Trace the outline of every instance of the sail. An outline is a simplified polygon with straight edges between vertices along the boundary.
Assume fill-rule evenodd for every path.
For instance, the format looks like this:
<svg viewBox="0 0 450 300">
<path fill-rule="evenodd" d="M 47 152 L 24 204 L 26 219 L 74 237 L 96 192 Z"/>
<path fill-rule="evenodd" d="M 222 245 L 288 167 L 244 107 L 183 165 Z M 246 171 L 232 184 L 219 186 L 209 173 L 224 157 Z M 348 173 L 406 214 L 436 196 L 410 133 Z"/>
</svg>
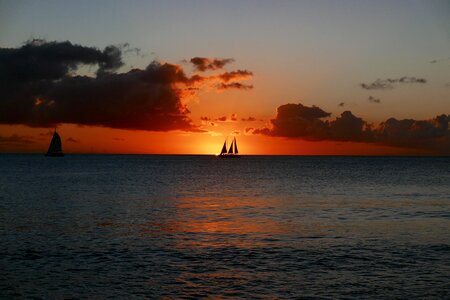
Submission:
<svg viewBox="0 0 450 300">
<path fill-rule="evenodd" d="M 233 149 L 234 139 L 231 144 L 229 149 L 228 154 L 233 154 Z"/>
<path fill-rule="evenodd" d="M 234 153 L 237 154 L 238 154 L 238 151 L 236 139 L 234 139 Z"/>
<path fill-rule="evenodd" d="M 225 141 L 220 154 L 223 155 L 221 154 L 227 153 L 226 146 L 226 141 Z"/>
<path fill-rule="evenodd" d="M 58 133 L 55 131 L 50 144 L 49 146 L 48 153 L 58 153 L 62 152 L 62 146 L 61 139 Z"/>
</svg>

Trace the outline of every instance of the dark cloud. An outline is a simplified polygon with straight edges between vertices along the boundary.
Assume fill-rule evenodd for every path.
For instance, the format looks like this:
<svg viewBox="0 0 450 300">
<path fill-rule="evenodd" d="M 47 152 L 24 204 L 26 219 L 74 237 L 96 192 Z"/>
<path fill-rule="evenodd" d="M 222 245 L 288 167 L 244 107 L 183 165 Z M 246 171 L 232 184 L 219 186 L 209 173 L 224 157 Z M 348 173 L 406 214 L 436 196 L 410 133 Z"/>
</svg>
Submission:
<svg viewBox="0 0 450 300">
<path fill-rule="evenodd" d="M 364 89 L 371 90 L 383 90 L 392 89 L 398 84 L 413 84 L 415 83 L 420 84 L 424 84 L 428 81 L 427 80 L 423 78 L 419 78 L 406 76 L 396 79 L 390 79 L 392 78 L 384 79 L 378 79 L 370 84 L 364 83 L 359 84 L 360 87 Z"/>
<path fill-rule="evenodd" d="M 345 104 L 345 102 L 341 102 L 337 105 L 340 107 L 343 107 Z"/>
<path fill-rule="evenodd" d="M 237 89 L 240 90 L 246 90 L 253 89 L 253 85 L 247 85 L 237 82 L 233 82 L 228 84 L 224 83 L 220 83 L 217 87 L 218 90 Z"/>
<path fill-rule="evenodd" d="M 49 42 L 34 39 L 28 42 L 20 48 L 0 48 L 0 80 L 11 85 L 18 82 L 32 82 L 46 80 L 58 80 L 67 75 L 71 71 L 76 70 L 79 65 L 98 65 L 97 75 L 101 75 L 111 72 L 122 66 L 121 51 L 117 46 L 108 46 L 102 51 L 96 48 L 77 45 L 72 44 L 68 41 L 62 42 Z"/>
<path fill-rule="evenodd" d="M 35 143 L 33 139 L 32 141 L 32 138 L 28 136 L 22 136 L 15 134 L 13 134 L 9 136 L 0 136 L 0 145 L 5 146 L 16 146 L 27 145 Z"/>
<path fill-rule="evenodd" d="M 213 81 L 225 81 L 222 77 L 187 76 L 180 66 L 168 63 L 151 62 L 145 69 L 134 69 L 125 73 L 115 73 L 117 69 L 123 65 L 122 50 L 127 49 L 128 45 L 108 46 L 102 50 L 92 47 L 87 47 L 66 42 L 48 42 L 41 40 L 31 40 L 19 48 L 0 48 L 0 124 L 20 124 L 36 127 L 53 127 L 61 123 L 67 123 L 115 128 L 160 131 L 176 130 L 193 131 L 201 131 L 188 116 L 190 112 L 182 100 L 196 91 L 200 85 Z M 75 76 L 77 68 L 86 65 L 97 65 L 96 76 Z M 229 88 L 244 89 L 249 87 L 236 82 L 217 88 L 224 89 Z M 232 60 L 216 60 L 209 63 L 217 69 Z M 230 72 L 229 76 L 237 79 L 243 71 Z"/>
<path fill-rule="evenodd" d="M 449 129 L 450 115 L 443 114 L 430 120 L 416 120 L 410 119 L 398 120 L 394 118 L 391 118 L 386 121 L 381 123 L 377 129 L 377 140 L 385 144 L 396 146 L 429 149 L 437 151 L 442 154 L 449 155 L 450 153 L 450 133 Z"/>
<path fill-rule="evenodd" d="M 370 96 L 369 95 L 368 100 L 370 103 L 374 103 L 378 104 L 382 102 L 381 101 L 379 98 L 372 97 L 374 96 Z"/>
<path fill-rule="evenodd" d="M 254 117 L 250 116 L 247 118 L 242 118 L 241 120 L 245 122 L 251 122 L 256 121 L 258 120 Z"/>
<path fill-rule="evenodd" d="M 323 120 L 331 115 L 314 106 L 308 107 L 301 104 L 287 104 L 278 107 L 276 117 L 271 120 L 271 128 L 264 128 L 256 129 L 248 128 L 246 132 L 252 132 L 256 134 L 294 138 L 300 138 L 308 140 L 323 140 L 346 141 L 375 143 L 384 145 L 431 150 L 437 154 L 450 155 L 450 133 L 449 129 L 450 115 L 441 115 L 429 120 L 416 120 L 410 119 L 398 120 L 393 118 L 381 123 L 377 126 L 372 126 L 362 119 L 353 115 L 350 111 L 346 111 L 334 120 Z"/>
<path fill-rule="evenodd" d="M 222 59 L 214 58 L 214 59 L 203 57 L 195 57 L 190 59 L 190 61 L 198 71 L 202 71 L 222 69 L 226 64 L 234 62 L 234 59 L 230 58 Z"/>
<path fill-rule="evenodd" d="M 231 121 L 237 121 L 237 115 L 236 114 L 232 114 L 230 118 Z"/>
<path fill-rule="evenodd" d="M 211 118 L 204 116 L 202 116 L 199 118 L 203 121 L 210 121 L 211 119 Z"/>
<path fill-rule="evenodd" d="M 249 128 L 245 128 L 245 133 L 247 134 L 254 133 L 252 132 L 256 129 L 252 127 L 247 127 Z"/>
<path fill-rule="evenodd" d="M 349 111 L 344 111 L 341 116 L 332 121 L 325 123 L 328 127 L 328 131 L 327 138 L 329 139 L 343 141 L 366 141 L 370 140 L 371 134 L 370 128 L 366 122 L 362 119 L 355 116 Z"/>
<path fill-rule="evenodd" d="M 0 123 L 9 124 L 23 124 L 36 127 L 52 127 L 60 123 L 69 123 L 127 129 L 136 129 L 160 131 L 173 130 L 177 129 L 191 131 L 197 131 L 188 116 L 189 110 L 182 104 L 180 92 L 172 86 L 177 83 L 184 83 L 188 81 L 182 70 L 174 65 L 153 62 L 144 70 L 133 70 L 127 73 L 117 74 L 103 74 L 94 78 L 85 76 L 63 77 L 57 81 L 51 80 L 44 80 L 16 82 L 9 86 L 0 87 L 0 93 L 5 97 L 0 103 Z"/>
<path fill-rule="evenodd" d="M 256 132 L 275 136 L 296 137 L 302 137 L 308 139 L 321 139 L 326 138 L 328 125 L 319 119 L 328 117 L 332 115 L 315 106 L 309 107 L 300 104 L 286 104 L 279 107 L 278 106 L 276 118 L 271 120 L 272 125 L 272 129 L 268 131 L 266 128 Z"/>
<path fill-rule="evenodd" d="M 79 141 L 71 137 L 70 137 L 66 139 L 66 142 L 79 143 Z"/>
<path fill-rule="evenodd" d="M 227 121 L 228 118 L 225 116 L 224 116 L 217 118 L 216 121 L 220 121 L 223 122 Z"/>
</svg>

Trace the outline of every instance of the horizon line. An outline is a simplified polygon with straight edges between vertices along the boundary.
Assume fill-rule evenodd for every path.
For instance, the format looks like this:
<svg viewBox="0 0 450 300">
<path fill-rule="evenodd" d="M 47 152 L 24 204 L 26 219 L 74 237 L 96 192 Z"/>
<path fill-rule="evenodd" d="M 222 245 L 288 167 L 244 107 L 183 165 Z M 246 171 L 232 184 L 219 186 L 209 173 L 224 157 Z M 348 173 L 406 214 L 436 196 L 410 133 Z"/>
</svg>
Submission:
<svg viewBox="0 0 450 300">
<path fill-rule="evenodd" d="M 270 156 L 300 157 L 419 157 L 450 157 L 450 155 L 440 154 L 433 155 L 431 154 L 390 154 L 371 155 L 355 154 L 354 155 L 350 154 L 240 154 L 241 157 Z M 63 153 L 67 156 L 86 155 L 123 155 L 150 156 L 210 156 L 214 157 L 219 155 L 216 154 L 190 154 L 186 153 L 184 154 L 162 153 L 88 153 L 78 152 L 76 153 Z M 0 152 L 0 155 L 40 155 L 45 156 L 45 153 L 39 152 Z"/>
</svg>

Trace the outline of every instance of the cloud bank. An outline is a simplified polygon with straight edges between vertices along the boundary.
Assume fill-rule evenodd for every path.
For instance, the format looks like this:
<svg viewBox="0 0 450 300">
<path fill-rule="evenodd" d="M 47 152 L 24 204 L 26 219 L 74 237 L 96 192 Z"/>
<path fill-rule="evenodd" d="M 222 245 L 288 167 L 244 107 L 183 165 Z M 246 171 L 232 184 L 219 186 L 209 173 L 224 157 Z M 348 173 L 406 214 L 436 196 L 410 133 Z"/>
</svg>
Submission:
<svg viewBox="0 0 450 300">
<path fill-rule="evenodd" d="M 409 119 L 399 120 L 391 118 L 381 123 L 376 126 L 369 124 L 364 120 L 354 115 L 349 111 L 345 111 L 338 117 L 333 120 L 326 120 L 331 114 L 315 106 L 309 107 L 300 104 L 286 104 L 278 107 L 276 117 L 270 121 L 272 126 L 263 128 L 246 130 L 246 132 L 250 131 L 254 134 L 261 134 L 271 136 L 294 138 L 299 138 L 307 140 L 328 140 L 341 141 L 374 143 L 391 146 L 413 148 L 430 150 L 437 154 L 450 155 L 450 133 L 449 129 L 450 115 L 443 114 L 430 120 L 419 120 Z"/>
<path fill-rule="evenodd" d="M 203 85 L 213 86 L 215 90 L 232 89 L 246 89 L 251 88 L 236 81 L 243 78 L 248 79 L 252 72 L 239 70 L 224 73 L 218 76 L 202 76 L 198 75 L 188 76 L 179 65 L 154 61 L 144 69 L 136 69 L 123 73 L 116 72 L 123 65 L 122 54 L 123 47 L 110 45 L 102 50 L 93 47 L 89 47 L 73 44 L 69 41 L 61 42 L 49 42 L 42 40 L 32 40 L 18 48 L 0 48 L 0 124 L 20 124 L 36 127 L 52 127 L 61 123 L 67 123 L 125 129 L 160 131 L 176 130 L 193 131 L 202 131 L 190 120 L 188 107 L 183 103 L 183 98 L 193 94 Z M 221 68 L 233 59 L 211 60 L 198 64 L 199 69 Z M 79 67 L 86 66 L 97 66 L 96 76 L 80 76 L 75 74 Z M 196 57 L 193 62 L 198 62 Z"/>
</svg>

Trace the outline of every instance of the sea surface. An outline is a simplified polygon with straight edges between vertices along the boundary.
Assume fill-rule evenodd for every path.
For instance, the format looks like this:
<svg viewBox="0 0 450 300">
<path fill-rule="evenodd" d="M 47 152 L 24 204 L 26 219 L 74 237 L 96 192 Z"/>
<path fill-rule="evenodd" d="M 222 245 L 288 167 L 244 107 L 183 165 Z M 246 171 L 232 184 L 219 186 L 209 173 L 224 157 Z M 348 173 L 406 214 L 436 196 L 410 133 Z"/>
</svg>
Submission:
<svg viewBox="0 0 450 300">
<path fill-rule="evenodd" d="M 154 298 L 228 298 L 393 299 L 450 299 L 450 157 L 339 157 L 245 156 L 238 159 L 225 159 L 209 156 L 102 155 L 67 155 L 63 158 L 49 158 L 42 155 L 0 155 L 0 298 L 66 299 L 71 298 L 126 298 L 131 299 Z"/>
</svg>

